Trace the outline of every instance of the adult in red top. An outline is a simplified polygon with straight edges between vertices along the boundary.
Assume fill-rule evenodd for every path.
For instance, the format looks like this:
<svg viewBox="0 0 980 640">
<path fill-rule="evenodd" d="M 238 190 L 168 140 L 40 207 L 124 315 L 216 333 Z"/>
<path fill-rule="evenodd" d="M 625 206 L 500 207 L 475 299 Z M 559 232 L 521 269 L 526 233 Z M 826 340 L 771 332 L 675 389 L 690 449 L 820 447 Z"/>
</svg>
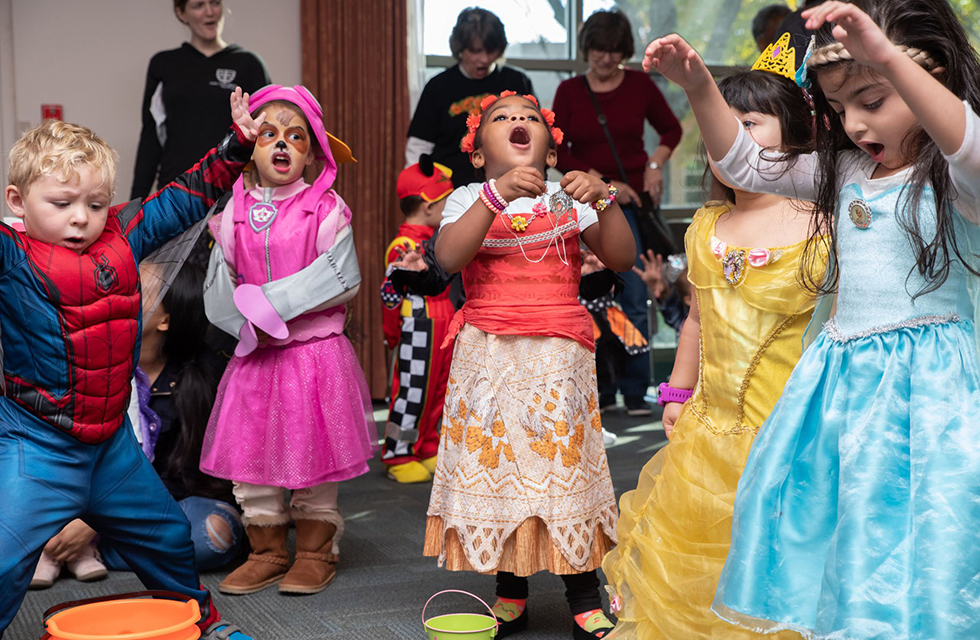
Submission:
<svg viewBox="0 0 980 640">
<path fill-rule="evenodd" d="M 646 192 L 655 204 L 659 204 L 663 182 L 663 168 L 682 136 L 681 125 L 652 79 L 644 73 L 627 69 L 621 64 L 634 54 L 634 45 L 631 26 L 625 15 L 618 11 L 596 11 L 584 23 L 579 35 L 580 50 L 589 66 L 585 74 L 563 81 L 557 89 L 553 104 L 557 125 L 565 132 L 563 144 L 558 147 L 558 171 L 580 170 L 602 177 L 619 189 L 619 201 L 637 240 L 637 255 L 644 254 L 631 205 L 639 202 L 640 194 Z M 630 415 L 646 415 L 651 411 L 643 400 L 650 378 L 649 361 L 644 354 L 628 359 L 625 373 L 618 383 Z M 625 272 L 626 287 L 619 300 L 629 318 L 645 337 L 649 339 L 646 290 L 638 276 Z M 624 183 L 589 93 L 590 87 L 605 118 L 628 180 Z M 660 145 L 648 156 L 643 141 L 644 121 L 649 121 L 660 135 Z M 600 405 L 607 406 L 615 403 L 616 388 L 600 389 Z"/>
</svg>

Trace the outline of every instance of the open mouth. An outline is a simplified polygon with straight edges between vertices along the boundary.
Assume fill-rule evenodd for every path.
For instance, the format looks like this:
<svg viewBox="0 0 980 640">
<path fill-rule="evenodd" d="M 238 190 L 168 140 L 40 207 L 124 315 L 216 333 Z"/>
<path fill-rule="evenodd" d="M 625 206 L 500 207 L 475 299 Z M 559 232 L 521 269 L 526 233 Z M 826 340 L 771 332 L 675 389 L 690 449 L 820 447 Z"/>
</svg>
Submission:
<svg viewBox="0 0 980 640">
<path fill-rule="evenodd" d="M 289 154 L 281 152 L 273 153 L 272 160 L 272 165 L 277 171 L 286 172 L 290 169 L 291 161 Z"/>
<path fill-rule="evenodd" d="M 875 162 L 879 162 L 882 160 L 884 152 L 884 145 L 879 143 L 864 143 L 863 145 L 872 158 Z"/>
<path fill-rule="evenodd" d="M 522 126 L 518 126 L 513 129 L 508 140 L 513 144 L 519 146 L 527 146 L 530 142 L 530 136 L 528 130 Z"/>
<path fill-rule="evenodd" d="M 71 249 L 75 250 L 79 250 L 84 246 L 85 242 L 84 238 L 66 238 L 64 241 L 64 246 Z"/>
</svg>

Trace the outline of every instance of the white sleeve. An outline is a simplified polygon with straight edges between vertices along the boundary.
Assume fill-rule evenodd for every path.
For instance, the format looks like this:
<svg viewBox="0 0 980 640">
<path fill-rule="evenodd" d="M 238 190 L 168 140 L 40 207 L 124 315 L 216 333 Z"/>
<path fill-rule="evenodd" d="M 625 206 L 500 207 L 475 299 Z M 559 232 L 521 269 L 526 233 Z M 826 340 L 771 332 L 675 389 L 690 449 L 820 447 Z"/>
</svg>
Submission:
<svg viewBox="0 0 980 640">
<path fill-rule="evenodd" d="M 431 154 L 435 147 L 435 143 L 417 137 L 411 136 L 407 140 L 405 151 L 405 158 L 406 162 L 405 167 L 418 163 L 421 155 L 426 154 Z"/>
<path fill-rule="evenodd" d="M 816 199 L 818 184 L 818 160 L 816 152 L 798 156 L 793 166 L 788 169 L 783 161 L 771 159 L 774 152 L 766 151 L 752 139 L 742 125 L 738 122 L 738 136 L 733 146 L 725 157 L 714 164 L 724 182 L 736 188 L 754 193 L 767 193 L 811 202 Z"/>
<path fill-rule="evenodd" d="M 976 224 L 980 224 L 980 119 L 967 102 L 963 102 L 966 113 L 966 128 L 962 145 L 956 152 L 948 156 L 944 156 L 949 163 L 949 173 L 957 195 L 954 206 L 964 218 Z"/>
<path fill-rule="evenodd" d="M 598 223 L 598 213 L 591 205 L 578 202 L 575 203 L 580 233 L 594 224 Z"/>
<path fill-rule="evenodd" d="M 458 220 L 474 203 L 479 197 L 479 192 L 482 187 L 482 183 L 476 183 L 457 188 L 448 196 L 440 226 L 441 228 Z"/>
<path fill-rule="evenodd" d="M 327 249 L 309 265 L 291 275 L 262 285 L 263 292 L 283 321 L 287 322 L 314 309 L 324 309 L 347 302 L 355 296 L 361 283 L 361 279 L 351 227 L 347 225 L 337 235 L 332 246 Z"/>
<path fill-rule="evenodd" d="M 215 242 L 210 257 L 209 265 L 204 287 L 204 298 L 206 315 L 209 321 L 214 325 L 237 339 L 241 329 L 246 320 L 235 304 L 233 298 L 236 286 L 235 281 L 226 263 L 221 243 Z"/>
</svg>

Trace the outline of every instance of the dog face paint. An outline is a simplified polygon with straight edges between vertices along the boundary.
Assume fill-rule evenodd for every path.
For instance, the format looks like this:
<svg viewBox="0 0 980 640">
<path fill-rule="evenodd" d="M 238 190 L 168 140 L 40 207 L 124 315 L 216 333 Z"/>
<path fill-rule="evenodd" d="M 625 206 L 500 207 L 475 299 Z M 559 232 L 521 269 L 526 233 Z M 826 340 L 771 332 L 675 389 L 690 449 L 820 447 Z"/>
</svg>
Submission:
<svg viewBox="0 0 980 640">
<path fill-rule="evenodd" d="M 268 116 L 259 131 L 253 156 L 259 176 L 259 184 L 263 187 L 272 187 L 288 185 L 302 178 L 304 169 L 313 161 L 312 147 L 310 127 L 299 109 L 283 103 L 271 103 L 262 109 Z"/>
</svg>

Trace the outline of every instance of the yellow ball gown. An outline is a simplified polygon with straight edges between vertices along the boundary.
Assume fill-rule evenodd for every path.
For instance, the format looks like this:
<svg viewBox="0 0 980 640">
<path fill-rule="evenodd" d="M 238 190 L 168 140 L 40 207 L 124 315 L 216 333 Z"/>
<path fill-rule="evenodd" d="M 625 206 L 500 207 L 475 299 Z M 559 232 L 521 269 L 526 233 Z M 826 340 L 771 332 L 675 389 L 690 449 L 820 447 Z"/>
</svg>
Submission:
<svg viewBox="0 0 980 640">
<path fill-rule="evenodd" d="M 637 489 L 622 495 L 617 546 L 602 561 L 605 574 L 620 603 L 619 624 L 607 639 L 675 640 L 759 638 L 763 636 L 725 623 L 709 610 L 729 547 L 736 487 L 756 434 L 776 402 L 802 351 L 802 337 L 813 313 L 815 297 L 800 286 L 798 276 L 806 242 L 776 249 L 752 249 L 728 246 L 714 235 L 715 222 L 730 206 L 709 204 L 698 211 L 685 237 L 689 274 L 701 315 L 699 380 L 675 425 L 669 444 L 652 458 L 641 471 Z M 822 275 L 827 263 L 825 252 L 808 261 Z M 800 639 L 798 633 L 784 632 L 765 638 Z"/>
</svg>

